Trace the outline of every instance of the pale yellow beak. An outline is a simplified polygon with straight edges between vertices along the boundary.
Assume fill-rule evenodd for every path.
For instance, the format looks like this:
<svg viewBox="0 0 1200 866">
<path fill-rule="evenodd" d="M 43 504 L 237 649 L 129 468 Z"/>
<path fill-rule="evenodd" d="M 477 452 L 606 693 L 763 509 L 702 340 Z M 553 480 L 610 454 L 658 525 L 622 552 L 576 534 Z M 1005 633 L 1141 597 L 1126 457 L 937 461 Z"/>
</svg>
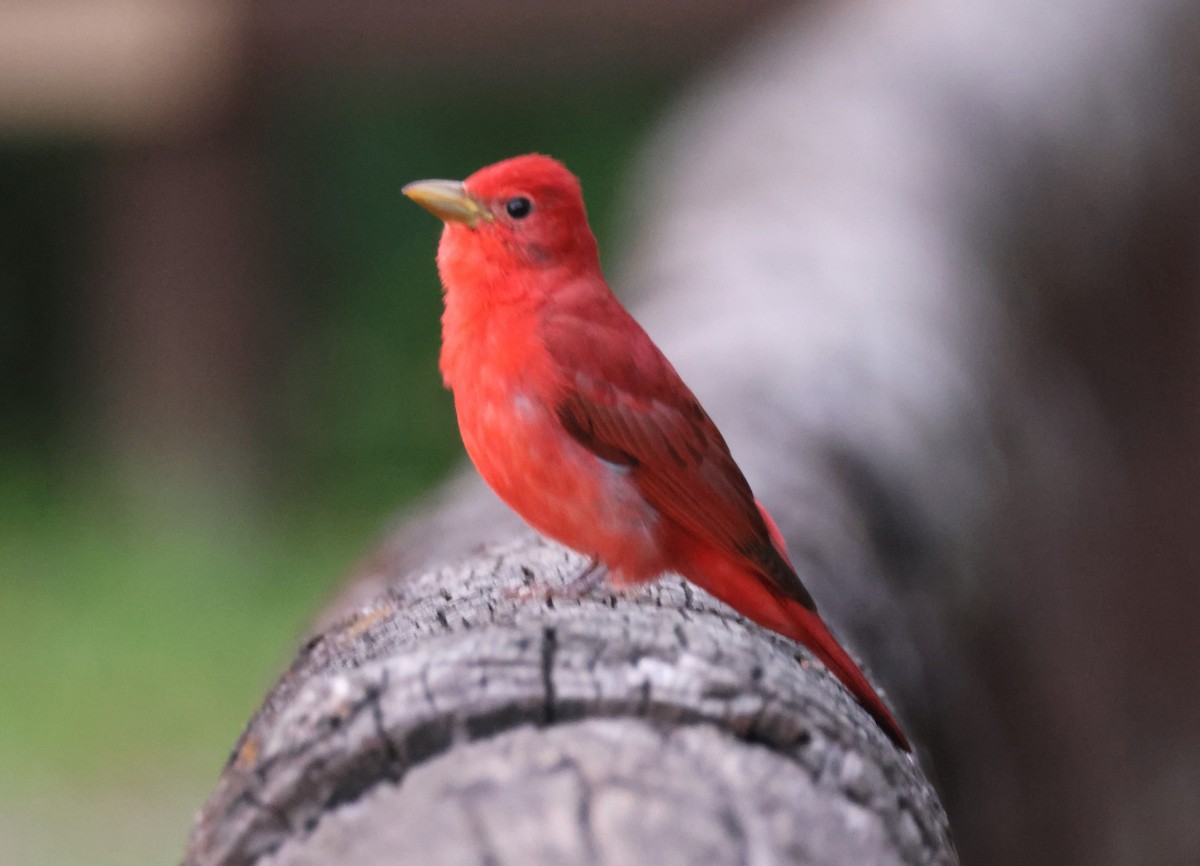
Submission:
<svg viewBox="0 0 1200 866">
<path fill-rule="evenodd" d="M 402 189 L 402 193 L 444 221 L 460 222 L 473 229 L 481 219 L 490 221 L 493 217 L 489 210 L 466 192 L 462 182 L 449 180 L 422 180 L 407 184 Z"/>
</svg>

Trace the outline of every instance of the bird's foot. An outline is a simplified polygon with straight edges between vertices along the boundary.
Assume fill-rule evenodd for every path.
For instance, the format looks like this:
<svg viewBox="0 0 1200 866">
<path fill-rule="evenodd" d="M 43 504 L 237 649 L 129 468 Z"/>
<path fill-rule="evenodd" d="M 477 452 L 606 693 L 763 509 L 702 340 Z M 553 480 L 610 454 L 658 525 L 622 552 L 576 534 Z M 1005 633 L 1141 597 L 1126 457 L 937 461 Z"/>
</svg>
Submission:
<svg viewBox="0 0 1200 866">
<path fill-rule="evenodd" d="M 548 586 L 531 577 L 523 586 L 510 589 L 506 594 L 519 601 L 531 601 L 538 600 L 552 603 L 557 600 L 578 601 L 590 595 L 604 582 L 608 575 L 608 568 L 593 556 L 578 573 L 570 577 L 560 586 L 554 587 Z"/>
<path fill-rule="evenodd" d="M 591 557 L 585 567 L 554 592 L 558 597 L 573 600 L 579 600 L 589 595 L 603 583 L 609 574 L 608 568 L 596 558 Z"/>
</svg>

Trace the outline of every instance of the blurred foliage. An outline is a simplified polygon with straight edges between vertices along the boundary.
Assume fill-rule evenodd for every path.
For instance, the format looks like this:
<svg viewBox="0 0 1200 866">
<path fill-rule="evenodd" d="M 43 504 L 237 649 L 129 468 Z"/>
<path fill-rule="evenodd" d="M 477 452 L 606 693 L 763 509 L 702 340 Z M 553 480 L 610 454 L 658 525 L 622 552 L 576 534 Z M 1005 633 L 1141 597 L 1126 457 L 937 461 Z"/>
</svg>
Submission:
<svg viewBox="0 0 1200 866">
<path fill-rule="evenodd" d="M 296 85 L 267 104 L 258 138 L 271 196 L 273 229 L 284 256 L 280 330 L 285 337 L 261 463 L 270 471 L 242 486 L 189 487 L 169 472 L 131 498 L 128 482 L 92 442 L 86 395 L 87 338 L 80 312 L 84 263 L 96 227 L 88 224 L 87 177 L 102 156 L 95 148 L 28 143 L 0 151 L 0 467 L 0 798 L 0 862 L 168 862 L 179 854 L 188 822 L 245 722 L 342 570 L 365 550 L 389 513 L 442 476 L 461 454 L 449 399 L 435 367 L 441 302 L 433 259 L 440 228 L 430 216 L 398 195 L 404 181 L 431 176 L 460 177 L 493 160 L 533 149 L 563 158 L 582 178 L 601 245 L 615 234 L 613 204 L 633 145 L 652 117 L 664 88 L 643 83 L 565 93 L 550 91 L 501 100 L 459 92 L 408 96 L 377 83 L 346 80 Z M 101 856 L 87 827 L 114 822 L 137 826 Z M 124 815 L 106 817 L 113 804 L 128 801 Z"/>
<path fill-rule="evenodd" d="M 95 164 L 95 147 L 60 142 L 0 141 L 0 408 L 0 459 L 32 452 L 49 457 L 64 444 L 72 401 L 81 397 L 71 378 L 71 370 L 79 368 L 84 350 L 80 309 L 83 294 L 78 284 L 86 240 L 84 179 Z"/>
</svg>

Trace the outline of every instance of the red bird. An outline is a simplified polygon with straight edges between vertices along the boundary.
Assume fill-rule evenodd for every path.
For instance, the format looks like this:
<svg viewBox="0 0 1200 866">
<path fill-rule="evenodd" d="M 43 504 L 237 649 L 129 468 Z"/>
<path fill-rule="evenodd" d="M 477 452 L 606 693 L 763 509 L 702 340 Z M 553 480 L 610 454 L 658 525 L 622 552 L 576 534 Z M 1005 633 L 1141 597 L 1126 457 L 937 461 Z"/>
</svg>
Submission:
<svg viewBox="0 0 1200 866">
<path fill-rule="evenodd" d="M 614 296 L 602 275 L 597 245 L 587 221 L 580 183 L 561 163 L 542 155 L 525 155 L 487 166 L 463 181 L 429 180 L 407 184 L 403 193 L 446 222 L 436 258 L 446 297 L 440 366 L 446 386 L 453 391 L 462 441 L 479 472 L 498 495 L 540 532 L 604 565 L 618 586 L 651 580 L 671 571 L 681 575 L 760 624 L 808 647 L 844 684 L 899 748 L 911 750 L 903 731 L 861 671 L 828 630 L 790 562 L 769 516 L 760 508 L 715 424 L 654 343 Z"/>
</svg>

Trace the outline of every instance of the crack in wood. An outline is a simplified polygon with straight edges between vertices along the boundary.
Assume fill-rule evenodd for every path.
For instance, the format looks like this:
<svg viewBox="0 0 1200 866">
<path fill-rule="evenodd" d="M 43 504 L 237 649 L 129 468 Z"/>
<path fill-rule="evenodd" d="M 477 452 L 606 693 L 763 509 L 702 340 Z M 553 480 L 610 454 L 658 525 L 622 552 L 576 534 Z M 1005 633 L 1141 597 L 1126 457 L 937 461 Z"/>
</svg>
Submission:
<svg viewBox="0 0 1200 866">
<path fill-rule="evenodd" d="M 557 650 L 558 638 L 557 629 L 552 626 L 548 626 L 543 629 L 543 636 L 541 648 L 541 676 L 543 691 L 543 724 L 548 725 L 553 724 L 556 718 L 556 695 L 553 671 Z"/>
</svg>

